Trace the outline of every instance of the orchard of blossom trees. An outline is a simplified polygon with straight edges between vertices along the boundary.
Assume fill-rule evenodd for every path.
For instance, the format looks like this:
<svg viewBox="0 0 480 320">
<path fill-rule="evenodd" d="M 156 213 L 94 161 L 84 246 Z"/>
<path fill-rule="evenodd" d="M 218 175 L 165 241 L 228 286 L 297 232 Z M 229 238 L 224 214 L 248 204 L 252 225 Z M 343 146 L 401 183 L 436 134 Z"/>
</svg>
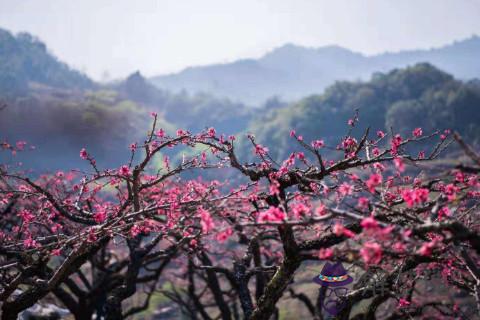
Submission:
<svg viewBox="0 0 480 320">
<path fill-rule="evenodd" d="M 457 135 L 446 130 L 428 133 L 418 128 L 408 136 L 367 130 L 356 138 L 352 133 L 358 118 L 348 121 L 346 135 L 335 145 L 328 145 L 323 140 L 305 141 L 298 131 L 289 133 L 299 150 L 280 163 L 268 155 L 275 146 L 262 146 L 252 134 L 248 136 L 254 160 L 243 162 L 236 150 L 236 137 L 220 135 L 212 127 L 197 134 L 179 129 L 173 137 L 158 127 L 153 113 L 153 125 L 145 141 L 130 145 L 131 155 L 120 168 L 104 169 L 86 149 L 80 150 L 80 157 L 89 163 L 90 169 L 39 175 L 10 163 L 0 165 L 0 283 L 1 319 L 15 319 L 25 310 L 42 301 L 51 301 L 68 310 L 75 319 L 125 319 L 148 309 L 155 294 L 161 292 L 189 319 L 274 319 L 279 317 L 279 305 L 284 298 L 295 299 L 315 320 L 330 317 L 322 308 L 322 290 L 315 291 L 315 296 L 294 289 L 304 267 L 341 262 L 350 272 L 358 275 L 347 292 L 340 297 L 342 307 L 334 317 L 338 319 L 477 319 L 480 312 L 480 260 L 479 189 L 480 156 Z M 236 171 L 236 178 L 226 181 L 197 178 L 204 171 Z M 0 145 L 3 153 L 17 153 L 28 147 L 24 142 L 5 144 Z M 463 152 L 455 154 L 463 163 L 454 163 L 444 155 L 452 146 Z M 183 157 L 177 161 L 166 156 L 177 150 Z"/>
</svg>

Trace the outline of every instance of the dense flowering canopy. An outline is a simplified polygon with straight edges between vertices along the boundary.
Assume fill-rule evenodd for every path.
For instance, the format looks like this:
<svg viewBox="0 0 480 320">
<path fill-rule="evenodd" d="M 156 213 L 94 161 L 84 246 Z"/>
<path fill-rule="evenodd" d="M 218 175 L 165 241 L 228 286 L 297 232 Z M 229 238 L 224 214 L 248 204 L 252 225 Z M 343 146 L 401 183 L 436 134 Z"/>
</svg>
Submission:
<svg viewBox="0 0 480 320">
<path fill-rule="evenodd" d="M 359 272 L 373 271 L 387 289 L 378 295 L 372 282 L 362 278 L 351 293 L 344 297 L 346 304 L 341 316 L 346 318 L 354 305 L 374 296 L 376 301 L 368 312 L 374 312 L 383 305 L 395 318 L 421 314 L 457 318 L 472 311 L 471 303 L 462 309 L 452 295 L 442 300 L 425 300 L 413 295 L 414 290 L 423 290 L 426 274 L 436 273 L 445 286 L 480 297 L 479 269 L 480 237 L 476 222 L 480 194 L 478 176 L 480 161 L 477 155 L 457 137 L 472 159 L 474 166 L 454 169 L 429 167 L 452 140 L 448 131 L 426 135 L 417 127 L 408 138 L 379 131 L 372 138 L 368 130 L 360 137 L 353 137 L 351 130 L 330 153 L 321 154 L 328 144 L 320 139 L 307 144 L 293 129 L 290 135 L 302 148 L 283 161 L 272 160 L 268 148 L 257 143 L 253 135 L 249 136 L 255 161 L 243 165 L 237 157 L 233 136 L 226 138 L 211 127 L 195 135 L 180 128 L 173 137 L 156 127 L 157 114 L 152 114 L 154 125 L 146 141 L 130 145 L 132 156 L 124 165 L 114 169 L 101 169 L 91 154 L 83 148 L 79 156 L 91 165 L 91 172 L 74 171 L 32 176 L 10 165 L 1 165 L 0 172 L 0 292 L 3 319 L 14 319 L 18 313 L 47 296 L 55 297 L 78 319 L 91 318 L 94 313 L 112 319 L 120 319 L 146 309 L 135 305 L 129 300 L 141 286 L 146 293 L 146 307 L 153 292 L 169 281 L 175 286 L 188 287 L 184 294 L 173 291 L 162 291 L 192 317 L 232 319 L 238 305 L 246 319 L 267 319 L 274 313 L 278 302 L 287 290 L 296 298 L 294 277 L 310 261 L 328 260 L 343 261 Z M 240 172 L 241 178 L 220 181 L 203 178 L 189 179 L 191 172 L 206 169 Z M 418 145 L 437 139 L 434 146 L 414 157 L 408 152 L 411 144 L 418 154 Z M 4 143 L 2 148 L 13 153 L 22 151 L 27 144 L 20 142 L 14 146 Z M 88 270 L 96 270 L 92 279 L 84 276 Z M 347 123 L 352 129 L 358 120 L 356 116 Z M 312 317 L 320 311 L 309 307 Z M 305 295 L 300 301 L 312 304 Z M 96 299 L 103 299 L 101 304 L 93 303 Z"/>
</svg>

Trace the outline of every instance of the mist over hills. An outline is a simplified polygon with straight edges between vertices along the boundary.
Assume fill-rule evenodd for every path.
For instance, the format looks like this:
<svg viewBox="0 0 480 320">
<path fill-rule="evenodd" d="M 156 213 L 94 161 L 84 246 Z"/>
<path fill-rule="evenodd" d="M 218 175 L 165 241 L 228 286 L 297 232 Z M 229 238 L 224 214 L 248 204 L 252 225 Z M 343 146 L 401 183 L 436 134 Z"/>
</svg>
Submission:
<svg viewBox="0 0 480 320">
<path fill-rule="evenodd" d="M 240 150 L 247 161 L 251 146 L 242 145 L 241 138 L 246 133 L 254 133 L 260 141 L 272 147 L 280 159 L 295 147 L 288 134 L 294 128 L 308 140 L 322 138 L 331 143 L 344 135 L 345 125 L 356 109 L 360 108 L 360 122 L 356 130 L 368 125 L 375 129 L 395 128 L 406 133 L 414 126 L 424 127 L 426 131 L 438 128 L 450 128 L 460 131 L 469 142 L 479 142 L 480 130 L 480 80 L 462 80 L 480 73 L 479 62 L 474 55 L 479 52 L 480 40 L 476 37 L 441 48 L 428 51 L 415 51 L 369 57 L 335 46 L 312 50 L 288 44 L 256 60 L 245 60 L 230 64 L 186 69 L 198 78 L 191 83 L 199 87 L 208 85 L 207 78 L 214 74 L 220 81 L 218 87 L 250 99 L 251 105 L 234 101 L 242 99 L 222 97 L 222 93 L 193 93 L 159 88 L 137 71 L 125 79 L 107 84 L 96 83 L 81 73 L 72 69 L 51 54 L 44 43 L 29 34 L 14 35 L 0 28 L 0 142 L 24 140 L 37 147 L 32 157 L 31 153 L 0 161 L 24 161 L 27 166 L 40 170 L 78 168 L 84 165 L 77 153 L 85 146 L 104 167 L 116 167 L 129 157 L 128 144 L 142 141 L 151 123 L 150 111 L 158 112 L 158 125 L 172 134 L 179 128 L 197 132 L 213 125 L 219 133 L 238 134 Z M 450 68 L 455 68 L 460 76 L 453 76 L 431 64 L 421 63 L 408 68 L 390 69 L 391 64 L 412 64 L 420 57 L 429 57 Z M 292 100 L 297 94 L 300 98 L 288 103 L 272 96 L 272 89 L 287 92 Z M 260 101 L 264 102 L 257 109 L 250 106 Z M 380 61 L 372 73 L 372 62 Z M 354 81 L 340 80 L 353 77 Z"/>
<path fill-rule="evenodd" d="M 310 94 L 320 93 L 329 85 L 338 80 L 368 80 L 374 72 L 385 72 L 395 68 L 404 67 L 422 62 L 428 62 L 460 79 L 468 79 L 480 77 L 480 37 L 473 36 L 470 38 L 437 48 L 426 50 L 412 50 L 368 56 L 337 46 L 328 46 L 316 48 L 308 48 L 291 44 L 287 44 L 272 51 L 257 59 L 250 59 L 240 60 L 230 63 L 187 68 L 179 73 L 151 77 L 151 82 L 160 88 L 175 91 L 185 90 L 190 93 L 199 92 L 205 92 L 258 106 L 271 96 L 278 96 L 282 99 L 292 101 Z"/>
</svg>

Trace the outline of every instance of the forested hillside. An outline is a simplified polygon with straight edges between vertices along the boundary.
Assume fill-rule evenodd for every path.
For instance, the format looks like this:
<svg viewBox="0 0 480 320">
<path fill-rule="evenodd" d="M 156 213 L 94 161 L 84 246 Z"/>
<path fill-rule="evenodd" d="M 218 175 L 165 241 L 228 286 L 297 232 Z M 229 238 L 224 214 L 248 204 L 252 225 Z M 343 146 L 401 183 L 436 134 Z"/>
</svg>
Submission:
<svg viewBox="0 0 480 320">
<path fill-rule="evenodd" d="M 21 33 L 15 36 L 8 31 L 0 28 L 0 96 L 13 96 L 27 93 L 32 83 L 38 83 L 43 85 L 63 88 L 78 89 L 84 89 L 91 88 L 95 85 L 88 77 L 81 73 L 71 69 L 65 64 L 57 60 L 47 49 L 45 44 L 35 37 L 27 33 Z"/>
<path fill-rule="evenodd" d="M 297 133 L 302 135 L 308 144 L 314 138 L 323 137 L 327 144 L 337 141 L 338 137 L 346 134 L 345 123 L 354 117 L 356 109 L 359 113 L 359 121 L 353 131 L 359 134 L 367 126 L 374 128 L 382 128 L 388 131 L 392 128 L 396 131 L 406 134 L 416 127 L 423 127 L 425 132 L 430 132 L 438 128 L 457 130 L 473 142 L 478 142 L 480 135 L 480 87 L 476 81 L 464 82 L 455 79 L 450 75 L 429 64 L 424 63 L 403 69 L 398 69 L 385 73 L 375 73 L 369 82 L 338 82 L 326 89 L 325 94 L 309 96 L 284 108 L 274 110 L 254 120 L 247 130 L 254 133 L 262 143 L 278 146 L 277 156 L 283 157 L 291 150 L 292 140 L 289 136 L 289 131 L 295 129 Z"/>
</svg>

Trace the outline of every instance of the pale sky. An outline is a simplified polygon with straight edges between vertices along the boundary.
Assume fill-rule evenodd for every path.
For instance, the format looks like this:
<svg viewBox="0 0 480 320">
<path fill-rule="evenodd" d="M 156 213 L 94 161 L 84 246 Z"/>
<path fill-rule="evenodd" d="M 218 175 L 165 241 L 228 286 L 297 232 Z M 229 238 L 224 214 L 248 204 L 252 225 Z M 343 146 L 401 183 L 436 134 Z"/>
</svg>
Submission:
<svg viewBox="0 0 480 320">
<path fill-rule="evenodd" d="M 435 47 L 480 33 L 480 0 L 236 0 L 17 0 L 0 0 L 0 26 L 14 32 L 27 31 L 41 38 L 58 58 L 98 80 L 106 71 L 114 78 L 123 77 L 138 69 L 148 76 L 178 71 L 188 66 L 227 62 L 241 58 L 258 57 L 273 48 L 289 43 L 313 47 L 336 44 L 367 54 L 406 49 Z"/>
</svg>

